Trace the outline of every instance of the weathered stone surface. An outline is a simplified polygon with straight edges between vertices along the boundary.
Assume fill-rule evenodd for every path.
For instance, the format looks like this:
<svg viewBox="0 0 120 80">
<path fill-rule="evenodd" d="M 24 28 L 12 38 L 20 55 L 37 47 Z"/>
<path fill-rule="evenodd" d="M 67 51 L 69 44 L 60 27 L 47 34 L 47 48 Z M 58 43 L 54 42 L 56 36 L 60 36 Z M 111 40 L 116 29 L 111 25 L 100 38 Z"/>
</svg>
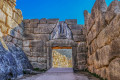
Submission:
<svg viewBox="0 0 120 80">
<path fill-rule="evenodd" d="M 23 46 L 28 47 L 30 45 L 30 41 L 29 40 L 25 40 L 24 42 L 23 40 Z"/>
<path fill-rule="evenodd" d="M 37 62 L 38 58 L 36 57 L 28 57 L 29 61 L 33 62 Z"/>
<path fill-rule="evenodd" d="M 110 41 L 110 40 L 107 36 L 106 38 L 106 34 L 105 36 L 106 32 L 105 29 L 101 31 L 97 38 L 97 44 L 99 48 L 105 46 L 105 44 L 109 43 Z"/>
<path fill-rule="evenodd" d="M 85 61 L 86 63 L 87 56 L 84 52 L 84 54 L 78 53 L 79 61 L 82 61 L 80 62 Z M 84 65 L 85 65 L 85 64 L 84 63 Z"/>
<path fill-rule="evenodd" d="M 57 24 L 59 20 L 60 19 L 47 19 L 47 24 Z"/>
<path fill-rule="evenodd" d="M 77 19 L 67 19 L 64 21 L 68 24 L 77 24 Z"/>
<path fill-rule="evenodd" d="M 79 53 L 83 52 L 87 52 L 87 48 L 85 47 L 77 47 L 77 52 Z"/>
<path fill-rule="evenodd" d="M 107 9 L 107 11 L 105 17 L 106 22 L 109 24 L 111 20 L 115 17 L 115 15 L 120 13 L 120 7 L 118 3 L 118 1 L 113 1 Z"/>
<path fill-rule="evenodd" d="M 74 41 L 79 42 L 81 41 L 82 42 L 86 41 L 86 39 L 85 35 L 73 35 L 73 37 Z"/>
<path fill-rule="evenodd" d="M 12 41 L 15 45 L 17 43 L 17 39 L 15 38 L 14 37 Z"/>
<path fill-rule="evenodd" d="M 120 73 L 119 71 L 120 71 L 119 65 L 120 67 L 120 58 L 117 58 L 113 60 L 110 64 L 108 68 L 108 80 L 120 80 L 120 75 L 119 77 Z"/>
<path fill-rule="evenodd" d="M 42 69 L 46 69 L 47 65 L 46 67 L 46 64 L 42 63 L 43 64 L 35 62 L 31 62 L 31 64 L 35 67 L 33 68 L 38 68 L 42 70 Z"/>
<path fill-rule="evenodd" d="M 99 50 L 98 49 L 96 53 L 95 54 L 94 60 L 95 58 L 94 63 L 96 67 L 97 68 L 102 67 L 108 65 L 109 65 L 109 63 L 111 55 L 110 56 L 111 51 L 111 47 L 108 45 L 109 46 L 105 46 Z"/>
<path fill-rule="evenodd" d="M 43 52 L 39 53 L 41 52 L 32 52 L 32 56 L 35 57 L 46 57 L 47 55 L 47 53 Z"/>
<path fill-rule="evenodd" d="M 17 13 L 17 9 L 16 12 L 13 13 L 13 19 L 18 23 L 16 24 L 20 24 L 22 22 L 23 18 L 24 17 L 22 17 Z"/>
<path fill-rule="evenodd" d="M 5 23 L 6 19 L 6 16 L 4 12 L 0 9 L 0 21 L 1 21 Z"/>
<path fill-rule="evenodd" d="M 46 63 L 47 61 L 48 60 L 44 57 L 39 57 L 38 60 L 39 63 Z"/>
<path fill-rule="evenodd" d="M 47 23 L 47 19 L 46 18 L 42 18 L 40 21 L 40 24 L 46 24 Z"/>
<path fill-rule="evenodd" d="M 78 45 L 78 47 L 86 47 L 86 42 L 79 42 Z"/>
<path fill-rule="evenodd" d="M 4 2 L 3 7 L 3 11 L 8 15 L 11 17 L 12 17 L 12 15 L 13 11 L 11 6 L 5 1 Z"/>
<path fill-rule="evenodd" d="M 77 42 L 76 44 L 73 40 L 63 39 L 58 39 L 54 40 L 50 40 L 50 41 L 46 43 L 46 46 L 50 47 L 49 46 L 53 47 L 57 47 L 59 45 L 61 47 L 70 47 L 71 46 L 76 47 L 77 46 Z"/>
<path fill-rule="evenodd" d="M 49 40 L 49 36 L 51 35 L 48 34 L 35 34 L 35 38 L 33 39 L 38 40 L 48 41 Z"/>
<path fill-rule="evenodd" d="M 23 47 L 23 50 L 26 52 L 30 52 L 30 47 Z"/>
<path fill-rule="evenodd" d="M 38 27 L 40 27 L 36 29 L 38 29 L 40 34 L 50 34 L 53 30 L 53 29 L 55 26 L 55 24 L 38 24 Z M 36 30 L 33 31 L 36 32 Z"/>
<path fill-rule="evenodd" d="M 0 0 L 1 4 L 0 2 L 0 10 L 3 6 L 3 0 Z"/>
<path fill-rule="evenodd" d="M 35 40 L 31 41 L 30 45 L 34 47 L 39 46 L 39 47 L 43 47 L 45 44 L 45 42 L 41 40 L 37 41 L 38 40 Z"/>
<path fill-rule="evenodd" d="M 27 40 L 33 40 L 34 39 L 34 35 L 32 34 L 24 34 L 24 39 Z"/>
<path fill-rule="evenodd" d="M 79 30 L 83 29 L 83 25 L 73 24 L 67 26 L 72 30 Z"/>
<path fill-rule="evenodd" d="M 34 19 L 30 20 L 30 23 L 39 23 L 39 20 L 37 19 Z"/>
<path fill-rule="evenodd" d="M 31 21 L 28 19 L 23 20 L 24 23 L 29 23 Z"/>
</svg>

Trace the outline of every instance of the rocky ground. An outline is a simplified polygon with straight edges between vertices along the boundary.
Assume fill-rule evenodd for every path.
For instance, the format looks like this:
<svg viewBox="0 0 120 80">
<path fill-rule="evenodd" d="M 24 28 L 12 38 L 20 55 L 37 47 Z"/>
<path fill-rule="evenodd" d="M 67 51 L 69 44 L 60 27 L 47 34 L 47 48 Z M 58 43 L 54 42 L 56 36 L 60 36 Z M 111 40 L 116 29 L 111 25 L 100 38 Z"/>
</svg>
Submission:
<svg viewBox="0 0 120 80">
<path fill-rule="evenodd" d="M 50 70 L 44 73 L 35 75 L 30 75 L 32 76 L 29 75 L 18 80 L 100 80 L 94 77 L 88 73 L 84 72 L 75 73 L 71 70 L 73 69 L 50 69 Z"/>
</svg>

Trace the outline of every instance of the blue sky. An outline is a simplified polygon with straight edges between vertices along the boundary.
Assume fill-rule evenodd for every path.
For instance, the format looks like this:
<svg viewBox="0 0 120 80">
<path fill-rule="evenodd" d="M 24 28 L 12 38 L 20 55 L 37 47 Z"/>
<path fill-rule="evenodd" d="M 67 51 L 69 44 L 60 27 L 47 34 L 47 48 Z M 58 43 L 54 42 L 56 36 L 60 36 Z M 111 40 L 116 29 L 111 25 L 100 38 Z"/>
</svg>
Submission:
<svg viewBox="0 0 120 80">
<path fill-rule="evenodd" d="M 17 0 L 16 7 L 17 8 L 22 10 L 24 20 L 25 19 L 35 19 L 48 18 L 46 19 L 53 18 L 58 18 L 61 20 L 59 21 L 64 21 L 66 19 L 76 19 L 78 20 L 78 24 L 84 24 L 84 13 L 83 15 L 84 10 L 88 10 L 89 13 L 91 13 L 91 10 L 95 2 L 95 0 Z M 106 0 L 107 5 L 108 5 L 114 0 Z"/>
</svg>

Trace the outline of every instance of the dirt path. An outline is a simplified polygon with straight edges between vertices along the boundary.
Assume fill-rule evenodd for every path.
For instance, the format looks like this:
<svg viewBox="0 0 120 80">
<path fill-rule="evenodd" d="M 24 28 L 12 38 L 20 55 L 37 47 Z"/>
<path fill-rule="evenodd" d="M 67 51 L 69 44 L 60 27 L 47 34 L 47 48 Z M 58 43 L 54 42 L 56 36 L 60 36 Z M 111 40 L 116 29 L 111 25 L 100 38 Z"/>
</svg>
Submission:
<svg viewBox="0 0 120 80">
<path fill-rule="evenodd" d="M 31 76 L 32 77 L 27 77 L 24 79 L 19 79 L 22 80 L 100 80 L 96 78 L 95 78 L 89 74 L 85 73 L 73 73 L 73 70 L 69 68 L 70 69 L 51 69 L 45 73 Z"/>
</svg>

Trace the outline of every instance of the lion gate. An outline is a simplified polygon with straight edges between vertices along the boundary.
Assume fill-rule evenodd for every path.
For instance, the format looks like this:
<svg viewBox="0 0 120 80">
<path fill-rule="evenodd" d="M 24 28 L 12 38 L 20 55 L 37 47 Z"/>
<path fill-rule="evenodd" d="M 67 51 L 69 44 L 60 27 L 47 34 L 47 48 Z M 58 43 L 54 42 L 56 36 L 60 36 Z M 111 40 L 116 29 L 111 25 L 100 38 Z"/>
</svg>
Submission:
<svg viewBox="0 0 120 80">
<path fill-rule="evenodd" d="M 59 49 L 72 49 L 72 66 L 74 70 L 81 70 L 86 69 L 87 55 L 86 41 L 86 37 L 84 33 L 85 31 L 85 29 L 83 25 L 78 25 L 76 19 L 68 19 L 64 21 L 60 21 L 59 23 L 59 19 L 46 19 L 44 18 L 40 20 L 36 19 L 28 20 L 24 20 L 24 34 L 23 49 L 28 57 L 30 61 L 34 68 L 44 69 L 48 69 L 52 68 L 53 64 L 52 63 L 53 59 L 52 58 L 52 50 L 56 48 Z"/>
</svg>

